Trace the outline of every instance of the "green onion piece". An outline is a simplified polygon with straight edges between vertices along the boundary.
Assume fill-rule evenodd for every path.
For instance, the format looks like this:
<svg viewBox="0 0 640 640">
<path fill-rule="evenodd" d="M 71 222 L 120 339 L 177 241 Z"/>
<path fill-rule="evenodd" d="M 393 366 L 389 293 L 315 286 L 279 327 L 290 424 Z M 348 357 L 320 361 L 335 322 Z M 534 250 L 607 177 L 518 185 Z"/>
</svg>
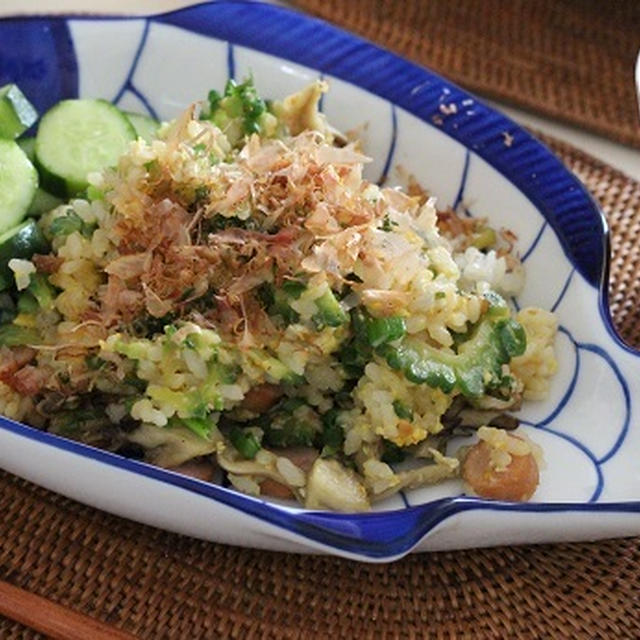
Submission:
<svg viewBox="0 0 640 640">
<path fill-rule="evenodd" d="M 316 317 L 319 323 L 331 327 L 337 327 L 348 322 L 349 317 L 342 307 L 332 291 L 328 290 L 315 300 L 315 304 L 318 310 Z"/>
<path fill-rule="evenodd" d="M 24 291 L 19 295 L 17 303 L 17 308 L 20 313 L 30 314 L 34 314 L 38 312 L 39 306 L 38 302 L 34 296 L 30 293 L 28 291 Z"/>
<path fill-rule="evenodd" d="M 338 421 L 340 413 L 337 409 L 331 409 L 322 418 L 323 423 L 322 440 L 324 444 L 321 455 L 324 457 L 332 456 L 338 453 L 342 448 L 344 440 L 344 431 Z"/>
<path fill-rule="evenodd" d="M 232 444 L 245 459 L 253 459 L 261 448 L 261 445 L 253 434 L 238 427 L 233 427 L 229 435 L 229 438 Z"/>
<path fill-rule="evenodd" d="M 104 192 L 93 185 L 89 185 L 87 188 L 87 196 L 88 200 L 92 201 L 104 200 Z"/>
<path fill-rule="evenodd" d="M 287 295 L 297 300 L 305 290 L 307 286 L 302 282 L 295 280 L 287 280 L 282 283 L 281 288 Z"/>
<path fill-rule="evenodd" d="M 497 323 L 496 327 L 498 335 L 503 347 L 510 358 L 522 355 L 525 352 L 527 343 L 524 328 L 515 320 L 508 318 Z"/>
<path fill-rule="evenodd" d="M 389 316 L 391 317 L 373 318 L 368 318 L 366 327 L 368 343 L 375 348 L 403 337 L 406 333 L 406 324 L 404 318 L 397 316 Z"/>
<path fill-rule="evenodd" d="M 495 244 L 497 239 L 495 231 L 489 227 L 485 227 L 478 232 L 474 235 L 472 240 L 471 245 L 480 250 L 489 248 Z"/>
<path fill-rule="evenodd" d="M 413 419 L 413 410 L 401 401 L 397 399 L 393 401 L 393 405 L 394 411 L 398 418 L 410 421 L 414 420 Z"/>
<path fill-rule="evenodd" d="M 69 211 L 66 215 L 55 218 L 51 223 L 49 229 L 50 233 L 54 236 L 70 235 L 72 233 L 76 231 L 82 231 L 84 223 L 78 214 L 73 211 Z"/>
<path fill-rule="evenodd" d="M 31 276 L 30 283 L 27 290 L 32 294 L 40 307 L 45 310 L 53 310 L 56 296 L 56 292 L 52 285 L 49 282 L 46 276 L 40 273 L 37 273 Z"/>
<path fill-rule="evenodd" d="M 206 418 L 184 418 L 182 421 L 186 427 L 187 427 L 197 435 L 204 439 L 208 439 L 210 437 L 212 428 L 212 423 L 210 419 Z"/>
</svg>

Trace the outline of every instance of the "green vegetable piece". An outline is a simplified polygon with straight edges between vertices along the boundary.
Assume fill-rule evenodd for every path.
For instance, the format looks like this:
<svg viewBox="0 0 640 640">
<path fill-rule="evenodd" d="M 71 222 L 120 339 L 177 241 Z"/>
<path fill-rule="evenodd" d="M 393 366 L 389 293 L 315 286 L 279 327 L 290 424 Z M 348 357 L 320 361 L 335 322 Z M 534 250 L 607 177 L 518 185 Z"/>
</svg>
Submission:
<svg viewBox="0 0 640 640">
<path fill-rule="evenodd" d="M 357 307 L 351 310 L 351 326 L 355 337 L 342 347 L 339 356 L 345 372 L 349 378 L 359 378 L 362 374 L 364 367 L 371 359 L 373 355 L 373 351 L 369 343 L 367 333 L 367 322 L 368 314 L 361 308 Z"/>
<path fill-rule="evenodd" d="M 212 114 L 218 107 L 222 97 L 218 91 L 211 89 L 208 94 L 209 108 Z"/>
<path fill-rule="evenodd" d="M 489 248 L 495 244 L 497 239 L 496 233 L 491 227 L 486 227 L 481 229 L 478 233 L 474 234 L 471 244 L 477 249 L 481 250 Z"/>
<path fill-rule="evenodd" d="M 72 99 L 58 102 L 43 116 L 39 124 L 35 147 L 36 161 L 45 188 L 50 192 L 63 197 L 74 196 L 83 192 L 87 187 L 89 174 L 117 164 L 119 158 L 127 149 L 131 140 L 138 138 L 135 130 L 125 115 L 115 106 L 105 100 L 97 99 Z"/>
<path fill-rule="evenodd" d="M 104 192 L 95 186 L 90 184 L 86 189 L 87 199 L 91 201 L 91 202 L 95 201 L 104 200 Z"/>
<path fill-rule="evenodd" d="M 300 281 L 296 280 L 288 280 L 282 283 L 282 291 L 289 297 L 298 300 L 306 288 L 306 284 Z"/>
<path fill-rule="evenodd" d="M 9 84 L 0 88 L 0 138 L 10 139 L 13 140 L 19 136 L 36 122 L 38 116 L 37 112 L 33 106 L 18 87 L 16 84 Z"/>
<path fill-rule="evenodd" d="M 133 127 L 138 137 L 141 138 L 147 142 L 150 142 L 157 137 L 157 133 L 160 126 L 160 123 L 152 117 L 141 114 L 130 112 L 125 112 L 125 115 Z"/>
<path fill-rule="evenodd" d="M 38 344 L 43 343 L 39 333 L 36 329 L 17 326 L 18 325 L 9 324 L 0 326 L 0 346 L 5 346 L 9 347 L 33 344 Z"/>
<path fill-rule="evenodd" d="M 234 426 L 229 433 L 229 438 L 232 444 L 244 459 L 253 459 L 261 448 L 260 444 L 253 433 Z"/>
<path fill-rule="evenodd" d="M 488 301 L 489 305 L 488 315 L 493 316 L 501 317 L 505 315 L 505 310 L 508 310 L 507 304 L 504 298 L 497 293 L 491 290 L 489 290 L 484 294 L 484 298 Z"/>
<path fill-rule="evenodd" d="M 270 446 L 281 448 L 300 446 L 313 447 L 317 432 L 312 424 L 291 416 L 281 424 L 279 428 L 270 428 L 265 431 L 265 442 Z"/>
<path fill-rule="evenodd" d="M 270 446 L 281 448 L 298 446 L 313 447 L 321 428 L 320 419 L 316 412 L 300 398 L 289 398 L 280 403 L 275 409 L 271 411 L 262 419 L 258 421 L 258 426 L 264 429 L 264 441 Z"/>
<path fill-rule="evenodd" d="M 337 327 L 349 322 L 349 317 L 342 307 L 332 291 L 328 290 L 321 296 L 315 300 L 315 304 L 319 312 L 314 317 L 319 324 L 331 327 Z"/>
<path fill-rule="evenodd" d="M 273 293 L 273 302 L 268 311 L 270 315 L 279 315 L 287 325 L 294 324 L 299 321 L 299 314 L 290 306 L 291 298 L 284 290 L 275 290 Z"/>
<path fill-rule="evenodd" d="M 65 215 L 55 218 L 51 223 L 49 227 L 49 231 L 52 236 L 60 236 L 69 235 L 76 231 L 82 231 L 84 227 L 84 222 L 80 216 L 72 210 L 70 210 Z"/>
<path fill-rule="evenodd" d="M 27 291 L 23 291 L 18 298 L 17 304 L 17 308 L 20 313 L 31 314 L 37 313 L 39 309 L 39 305 L 37 300 L 31 293 Z"/>
<path fill-rule="evenodd" d="M 23 220 L 35 195 L 38 185 L 38 176 L 35 168 L 23 151 L 14 141 L 0 138 L 0 233 L 12 228 Z"/>
<path fill-rule="evenodd" d="M 522 355 L 526 349 L 526 335 L 523 327 L 515 320 L 509 318 L 498 323 L 496 329 L 498 332 L 500 341 L 510 359 Z"/>
<path fill-rule="evenodd" d="M 16 141 L 18 145 L 23 151 L 29 160 L 33 163 L 35 158 L 35 137 L 24 137 L 17 140 Z"/>
<path fill-rule="evenodd" d="M 34 220 L 28 220 L 4 233 L 0 237 L 0 277 L 5 283 L 5 288 L 9 287 L 14 281 L 13 273 L 8 266 L 9 261 L 13 258 L 29 259 L 36 253 L 48 253 L 49 246 L 45 238 Z"/>
<path fill-rule="evenodd" d="M 393 401 L 393 405 L 394 411 L 398 418 L 411 421 L 413 420 L 413 410 L 401 401 L 397 399 Z"/>
<path fill-rule="evenodd" d="M 53 310 L 55 299 L 57 295 L 56 291 L 44 274 L 36 273 L 31 276 L 29 285 L 27 290 L 33 295 L 41 309 L 48 310 Z"/>
<path fill-rule="evenodd" d="M 267 110 L 266 103 L 257 94 L 252 78 L 249 78 L 239 85 L 231 78 L 225 86 L 224 96 L 213 90 L 209 92 L 208 99 L 209 103 L 208 118 L 224 131 L 232 145 L 236 145 L 244 135 L 255 133 L 262 134 L 261 117 Z"/>
<path fill-rule="evenodd" d="M 457 387 L 466 397 L 478 397 L 503 378 L 502 365 L 508 363 L 511 358 L 524 353 L 526 346 L 526 335 L 521 325 L 509 317 L 509 310 L 505 307 L 495 308 L 492 313 L 488 312 L 467 341 L 460 344 L 457 354 L 444 352 L 413 338 L 405 338 L 396 348 L 388 344 L 377 349 L 380 355 L 385 358 L 390 367 L 402 371 L 407 379 L 417 384 L 425 383 L 433 388 L 439 388 L 447 394 Z"/>
<path fill-rule="evenodd" d="M 197 418 L 193 417 L 191 418 L 186 418 L 182 419 L 183 424 L 200 437 L 204 439 L 209 439 L 211 435 L 213 424 L 210 418 Z"/>
<path fill-rule="evenodd" d="M 64 202 L 59 198 L 51 194 L 40 188 L 38 188 L 25 215 L 33 217 L 38 217 L 50 211 Z"/>
<path fill-rule="evenodd" d="M 332 409 L 322 416 L 323 427 L 321 436 L 323 445 L 324 445 L 321 453 L 322 457 L 327 457 L 334 456 L 342 450 L 345 436 L 343 428 L 339 423 L 340 410 Z"/>
<path fill-rule="evenodd" d="M 381 461 L 390 464 L 396 464 L 402 462 L 406 456 L 406 452 L 402 450 L 402 448 L 392 442 L 387 440 L 382 441 L 383 450 L 381 456 Z"/>
<path fill-rule="evenodd" d="M 371 346 L 375 348 L 383 344 L 397 340 L 403 337 L 406 333 L 406 324 L 404 318 L 397 316 L 392 316 L 388 317 L 374 318 L 371 317 L 367 318 L 367 324 L 366 328 L 368 341 Z"/>
</svg>

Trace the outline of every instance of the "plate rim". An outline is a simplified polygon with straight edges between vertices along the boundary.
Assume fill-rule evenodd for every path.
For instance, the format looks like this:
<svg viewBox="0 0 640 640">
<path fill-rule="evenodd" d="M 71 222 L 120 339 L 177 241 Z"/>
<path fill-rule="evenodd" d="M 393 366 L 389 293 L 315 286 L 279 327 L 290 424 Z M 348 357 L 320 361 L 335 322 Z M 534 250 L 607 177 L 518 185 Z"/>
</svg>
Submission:
<svg viewBox="0 0 640 640">
<path fill-rule="evenodd" d="M 401 556 L 409 552 L 435 527 L 453 515 L 471 510 L 523 512 L 563 512 L 640 513 L 640 500 L 603 503 L 565 502 L 511 503 L 456 496 L 394 510 L 361 514 L 343 514 L 315 511 L 292 512 L 262 500 L 248 497 L 233 490 L 207 483 L 160 468 L 57 436 L 0 416 L 0 428 L 26 438 L 202 495 L 341 553 L 373 560 L 382 560 Z M 619 347 L 638 357 L 640 352 L 623 342 L 613 325 L 609 308 L 608 275 L 610 267 L 609 234 L 604 215 L 594 198 L 571 171 L 563 165 L 548 147 L 496 109 L 427 68 L 420 67 L 378 46 L 318 19 L 278 6 L 243 0 L 220 0 L 216 2 L 206 2 L 170 11 L 143 15 L 70 13 L 7 16 L 0 19 L 0 23 L 16 20 L 31 22 L 44 19 L 58 21 L 79 20 L 107 21 L 118 20 L 143 20 L 178 26 L 175 19 L 198 12 L 221 11 L 226 7 L 251 9 L 262 14 L 261 21 L 283 16 L 300 26 L 310 28 L 356 46 L 367 54 L 436 82 L 439 89 L 448 88 L 455 97 L 472 100 L 494 119 L 493 125 L 501 127 L 510 135 L 518 133 L 539 159 L 545 159 L 554 174 L 560 174 L 566 184 L 571 184 L 582 203 L 588 203 L 593 224 L 597 224 L 600 249 L 599 262 L 594 272 L 585 274 L 565 246 L 562 233 L 553 225 L 568 260 L 597 292 L 599 316 L 608 334 Z M 460 125 L 461 119 L 453 117 L 437 128 L 463 145 L 468 153 L 475 152 L 530 200 L 548 222 L 547 214 L 525 190 L 486 155 L 487 151 L 472 147 L 453 133 L 453 124 Z M 430 126 L 438 126 L 420 115 L 419 110 L 411 108 L 339 74 L 331 73 L 404 109 Z M 392 539 L 380 540 L 371 525 L 381 519 L 395 522 L 398 527 Z M 319 70 L 324 69 L 279 52 L 233 40 L 238 44 Z M 344 533 L 344 522 L 355 526 L 359 534 L 349 536 Z M 225 39 L 209 30 L 207 36 Z"/>
</svg>

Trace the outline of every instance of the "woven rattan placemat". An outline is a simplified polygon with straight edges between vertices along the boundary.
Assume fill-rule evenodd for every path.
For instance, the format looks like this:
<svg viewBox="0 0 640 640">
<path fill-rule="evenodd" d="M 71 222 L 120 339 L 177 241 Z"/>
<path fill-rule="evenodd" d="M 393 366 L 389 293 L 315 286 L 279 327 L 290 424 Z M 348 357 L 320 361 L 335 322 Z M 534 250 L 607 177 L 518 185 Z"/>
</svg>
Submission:
<svg viewBox="0 0 640 640">
<path fill-rule="evenodd" d="M 640 129 L 633 77 L 635 58 L 640 48 L 640 1 L 629 0 L 293 0 L 293 4 L 352 31 L 439 72 L 467 88 L 594 131 L 621 142 L 640 147 Z"/>
<path fill-rule="evenodd" d="M 65 499 L 5 473 L 0 473 L 0 578 L 148 639 L 245 638 L 408 638 L 427 637 L 514 638 L 640 638 L 640 539 L 413 555 L 391 565 L 364 565 L 333 558 L 279 554 L 205 543 L 132 523 Z M 546 140 L 598 198 L 611 224 L 614 258 L 611 271 L 612 307 L 619 329 L 628 341 L 640 344 L 640 184 L 566 144 Z M 0 637 L 4 640 L 42 637 L 14 622 L 0 618 Z"/>
</svg>

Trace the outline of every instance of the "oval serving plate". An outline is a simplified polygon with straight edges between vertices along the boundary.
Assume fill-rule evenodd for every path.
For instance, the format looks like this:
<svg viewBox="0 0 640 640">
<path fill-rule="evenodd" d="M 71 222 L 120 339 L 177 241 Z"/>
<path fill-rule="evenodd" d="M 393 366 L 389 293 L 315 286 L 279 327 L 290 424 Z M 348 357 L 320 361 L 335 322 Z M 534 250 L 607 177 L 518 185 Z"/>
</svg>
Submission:
<svg viewBox="0 0 640 640">
<path fill-rule="evenodd" d="M 546 463 L 534 501 L 524 504 L 492 502 L 464 496 L 458 481 L 407 492 L 378 505 L 373 513 L 350 515 L 307 511 L 296 506 L 271 503 L 79 444 L 0 417 L 0 467 L 48 488 L 91 505 L 148 524 L 213 541 L 295 552 L 325 552 L 362 560 L 392 560 L 410 552 L 506 544 L 585 539 L 640 534 L 640 474 L 636 466 L 640 444 L 640 361 L 637 353 L 622 344 L 613 330 L 607 306 L 607 231 L 600 211 L 579 182 L 547 149 L 516 124 L 442 78 L 325 23 L 271 5 L 219 1 L 148 18 L 65 16 L 50 18 L 10 18 L 0 21 L 0 83 L 17 82 L 41 112 L 64 97 L 104 97 L 124 108 L 167 119 L 231 77 L 242 78 L 252 73 L 259 91 L 265 96 L 282 96 L 321 76 L 332 85 L 321 106 L 331 122 L 344 131 L 359 128 L 366 152 L 376 159 L 367 169 L 369 179 L 394 184 L 409 172 L 439 200 L 439 207 L 452 206 L 468 215 L 487 216 L 493 224 L 514 230 L 527 270 L 527 284 L 517 304 L 535 304 L 554 311 L 561 322 L 556 347 L 560 366 L 547 401 L 527 404 L 519 415 L 526 431 L 544 448 Z"/>
</svg>

